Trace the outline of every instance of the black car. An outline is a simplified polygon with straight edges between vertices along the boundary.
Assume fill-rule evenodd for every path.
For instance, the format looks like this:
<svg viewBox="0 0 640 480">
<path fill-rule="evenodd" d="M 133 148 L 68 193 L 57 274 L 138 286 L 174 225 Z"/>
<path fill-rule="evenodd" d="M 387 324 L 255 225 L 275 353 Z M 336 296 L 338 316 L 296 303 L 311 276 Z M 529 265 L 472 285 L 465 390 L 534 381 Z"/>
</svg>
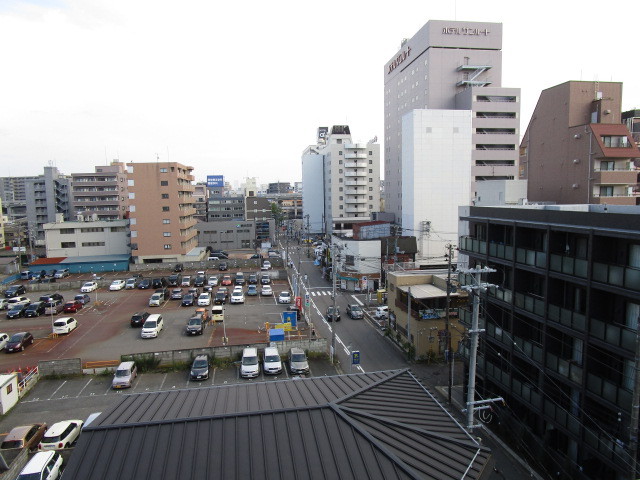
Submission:
<svg viewBox="0 0 640 480">
<path fill-rule="evenodd" d="M 261 276 L 260 283 L 263 285 L 267 285 L 271 284 L 271 279 L 269 275 L 262 274 L 264 275 Z"/>
<path fill-rule="evenodd" d="M 332 322 L 333 320 L 338 321 L 340 321 L 340 310 L 339 306 L 334 307 L 336 308 L 335 315 L 333 311 L 333 306 L 329 306 L 327 309 L 326 314 L 327 321 Z"/>
<path fill-rule="evenodd" d="M 138 285 L 138 289 L 147 289 L 151 288 L 151 279 L 145 278 L 143 279 L 142 279 Z"/>
<path fill-rule="evenodd" d="M 7 311 L 7 318 L 9 319 L 13 319 L 18 318 L 24 316 L 24 312 L 25 312 L 29 305 L 30 304 L 18 304 L 11 308 Z"/>
<path fill-rule="evenodd" d="M 205 285 L 206 281 L 206 277 L 202 275 L 197 275 L 194 281 L 194 286 L 197 287 L 202 287 Z"/>
<path fill-rule="evenodd" d="M 190 376 L 191 380 L 204 380 L 209 378 L 209 356 L 206 354 L 202 354 L 195 357 L 194 361 L 191 367 Z"/>
<path fill-rule="evenodd" d="M 184 267 L 182 263 L 177 263 L 174 268 L 174 272 L 179 273 L 177 272 L 182 272 Z"/>
<path fill-rule="evenodd" d="M 13 285 L 8 288 L 4 293 L 5 298 L 12 298 L 17 296 L 26 294 L 26 290 L 24 286 L 22 285 Z"/>
<path fill-rule="evenodd" d="M 193 306 L 195 303 L 195 298 L 193 294 L 189 293 L 188 293 L 183 296 L 181 304 L 184 307 L 189 306 Z"/>
<path fill-rule="evenodd" d="M 238 272 L 235 276 L 235 282 L 234 280 L 235 285 L 241 285 L 239 286 L 245 285 L 246 281 L 246 280 L 243 273 L 242 272 Z"/>
<path fill-rule="evenodd" d="M 204 331 L 206 324 L 203 320 L 202 316 L 195 316 L 190 318 L 187 325 L 186 330 L 187 335 L 202 335 Z"/>
<path fill-rule="evenodd" d="M 228 270 L 228 266 L 227 262 L 220 262 L 218 267 L 219 269 L 219 271 L 226 271 Z"/>
<path fill-rule="evenodd" d="M 159 277 L 161 278 L 156 278 L 152 279 L 151 283 L 151 287 L 155 289 L 164 288 L 167 284 L 167 280 L 163 277 Z"/>
<path fill-rule="evenodd" d="M 364 318 L 364 314 L 362 309 L 359 305 L 355 304 L 349 304 L 346 308 L 346 312 L 349 317 L 353 319 L 360 319 Z"/>
<path fill-rule="evenodd" d="M 180 288 L 176 288 L 172 289 L 170 298 L 173 300 L 181 300 L 183 297 L 183 290 Z"/>
<path fill-rule="evenodd" d="M 209 252 L 208 256 L 213 257 L 211 256 L 217 257 L 221 259 L 228 259 L 228 252 L 220 250 L 214 250 Z"/>
<path fill-rule="evenodd" d="M 249 258 L 252 259 L 261 259 L 263 258 L 262 255 L 258 254 L 254 254 Z"/>
<path fill-rule="evenodd" d="M 228 294 L 224 292 L 217 292 L 214 297 L 214 305 L 221 305 L 226 304 Z"/>
<path fill-rule="evenodd" d="M 33 344 L 34 338 L 32 334 L 28 332 L 22 332 L 18 333 L 15 333 L 9 340 L 6 345 L 5 350 L 8 353 L 22 351 L 29 345 Z"/>
<path fill-rule="evenodd" d="M 131 327 L 141 327 L 149 316 L 150 315 L 148 312 L 144 311 L 142 312 L 138 312 L 133 315 L 132 315 L 130 323 L 131 323 Z"/>
<path fill-rule="evenodd" d="M 58 300 L 62 302 L 64 301 L 64 299 L 62 295 L 58 293 L 52 293 L 50 294 L 46 294 L 39 297 L 39 301 L 45 302 L 45 303 L 54 301 Z"/>
<path fill-rule="evenodd" d="M 29 304 L 23 315 L 26 317 L 37 317 L 44 314 L 46 306 L 45 302 L 40 301 Z"/>
<path fill-rule="evenodd" d="M 250 274 L 248 278 L 248 284 L 250 284 L 254 285 L 258 283 L 258 279 L 256 274 Z"/>
<path fill-rule="evenodd" d="M 175 286 L 173 287 L 179 286 L 182 280 L 182 275 L 178 274 L 173 274 L 168 277 L 167 282 L 168 282 L 168 286 Z"/>
</svg>

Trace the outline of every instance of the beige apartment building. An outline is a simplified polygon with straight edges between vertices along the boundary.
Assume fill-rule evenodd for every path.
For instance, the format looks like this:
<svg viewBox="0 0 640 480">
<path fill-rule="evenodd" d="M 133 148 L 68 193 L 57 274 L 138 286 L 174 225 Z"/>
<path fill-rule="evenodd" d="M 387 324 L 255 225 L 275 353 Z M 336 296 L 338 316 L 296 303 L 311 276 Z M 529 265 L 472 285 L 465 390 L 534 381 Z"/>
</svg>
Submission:
<svg viewBox="0 0 640 480">
<path fill-rule="evenodd" d="M 193 167 L 186 166 L 175 162 L 159 162 L 155 163 L 127 163 L 132 257 L 135 263 L 164 263 L 179 262 L 197 247 L 196 210 L 194 203 Z"/>
<path fill-rule="evenodd" d="M 622 82 L 570 81 L 547 89 L 542 92 L 520 146 L 520 178 L 528 180 L 527 200 L 534 202 L 551 202 L 561 204 L 581 204 L 640 205 L 639 177 L 640 171 L 640 151 L 633 140 L 632 134 L 621 120 Z"/>
<path fill-rule="evenodd" d="M 115 161 L 107 166 L 96 166 L 94 173 L 71 173 L 71 203 L 78 221 L 84 220 L 78 216 L 94 218 L 94 216 L 101 220 L 111 221 L 126 218 L 128 210 L 128 198 L 127 175 L 124 163 Z"/>
</svg>

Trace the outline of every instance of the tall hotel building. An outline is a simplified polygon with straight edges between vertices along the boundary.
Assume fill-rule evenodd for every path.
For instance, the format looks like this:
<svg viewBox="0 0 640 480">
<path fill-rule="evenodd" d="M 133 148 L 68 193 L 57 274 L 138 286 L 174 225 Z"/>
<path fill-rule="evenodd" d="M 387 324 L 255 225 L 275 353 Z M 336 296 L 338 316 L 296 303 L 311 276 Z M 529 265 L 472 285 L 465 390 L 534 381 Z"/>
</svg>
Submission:
<svg viewBox="0 0 640 480">
<path fill-rule="evenodd" d="M 407 233 L 423 239 L 456 242 L 457 228 L 457 206 L 471 204 L 476 194 L 475 183 L 487 180 L 509 180 L 517 178 L 519 130 L 520 89 L 501 87 L 502 61 L 502 24 L 495 23 L 430 20 L 410 39 L 403 41 L 400 49 L 384 66 L 385 136 L 384 163 L 384 195 L 386 212 L 392 213 Z M 422 256 L 430 248 L 423 243 Z"/>
<path fill-rule="evenodd" d="M 329 129 L 325 127 L 318 128 L 318 144 L 307 147 L 302 156 L 303 204 L 304 227 L 310 233 L 342 234 L 351 232 L 354 223 L 369 221 L 373 212 L 379 210 L 380 196 L 380 156 L 379 145 L 375 139 L 365 143 L 352 142 L 349 125 L 334 125 Z"/>
<path fill-rule="evenodd" d="M 127 163 L 131 240 L 132 253 L 135 263 L 166 263 L 179 261 L 197 246 L 196 213 L 193 195 L 194 190 L 192 168 L 175 162 L 159 162 L 157 163 Z"/>
</svg>

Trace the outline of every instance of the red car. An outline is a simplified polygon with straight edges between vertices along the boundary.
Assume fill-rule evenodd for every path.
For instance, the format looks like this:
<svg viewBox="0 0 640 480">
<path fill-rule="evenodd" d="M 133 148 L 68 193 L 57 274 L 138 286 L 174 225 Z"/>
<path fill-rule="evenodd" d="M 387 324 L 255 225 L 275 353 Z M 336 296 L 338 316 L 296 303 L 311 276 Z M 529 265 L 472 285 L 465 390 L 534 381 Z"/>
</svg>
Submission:
<svg viewBox="0 0 640 480">
<path fill-rule="evenodd" d="M 68 313 L 75 313 L 83 307 L 83 303 L 78 300 L 72 300 L 74 301 L 70 301 L 66 302 L 63 308 L 63 312 Z"/>
<path fill-rule="evenodd" d="M 226 275 L 222 278 L 221 285 L 230 285 L 232 284 L 232 280 L 230 275 Z"/>
</svg>

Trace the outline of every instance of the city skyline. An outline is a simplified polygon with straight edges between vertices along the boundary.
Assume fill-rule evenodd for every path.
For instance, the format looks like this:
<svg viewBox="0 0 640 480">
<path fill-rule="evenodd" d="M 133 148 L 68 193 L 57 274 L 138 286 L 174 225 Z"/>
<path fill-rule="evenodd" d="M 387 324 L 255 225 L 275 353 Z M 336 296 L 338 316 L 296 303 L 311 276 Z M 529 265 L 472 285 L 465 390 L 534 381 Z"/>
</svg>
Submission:
<svg viewBox="0 0 640 480">
<path fill-rule="evenodd" d="M 176 161 L 193 167 L 196 181 L 206 181 L 206 176 L 220 174 L 235 185 L 247 177 L 257 177 L 264 183 L 280 181 L 293 182 L 301 178 L 300 156 L 305 147 L 315 142 L 316 127 L 349 124 L 363 142 L 377 136 L 383 149 L 383 69 L 404 38 L 411 38 L 429 19 L 499 22 L 503 24 L 503 86 L 522 89 L 521 135 L 526 127 L 541 91 L 570 80 L 623 81 L 623 111 L 636 107 L 640 94 L 623 47 L 633 37 L 632 15 L 619 15 L 629 3 L 619 0 L 594 15 L 591 11 L 544 2 L 523 17 L 518 5 L 500 1 L 480 5 L 465 0 L 431 7 L 420 2 L 405 2 L 397 15 L 377 4 L 358 2 L 343 4 L 331 1 L 312 7 L 286 1 L 275 6 L 256 2 L 220 7 L 197 1 L 191 9 L 175 10 L 169 3 L 37 0 L 27 2 L 11 1 L 0 6 L 0 40 L 10 46 L 0 54 L 7 75 L 1 80 L 5 93 L 0 124 L 2 176 L 40 175 L 44 166 L 54 164 L 64 174 L 90 171 L 115 159 L 126 162 Z M 615 40 L 602 40 L 598 28 L 616 26 Z"/>
</svg>

